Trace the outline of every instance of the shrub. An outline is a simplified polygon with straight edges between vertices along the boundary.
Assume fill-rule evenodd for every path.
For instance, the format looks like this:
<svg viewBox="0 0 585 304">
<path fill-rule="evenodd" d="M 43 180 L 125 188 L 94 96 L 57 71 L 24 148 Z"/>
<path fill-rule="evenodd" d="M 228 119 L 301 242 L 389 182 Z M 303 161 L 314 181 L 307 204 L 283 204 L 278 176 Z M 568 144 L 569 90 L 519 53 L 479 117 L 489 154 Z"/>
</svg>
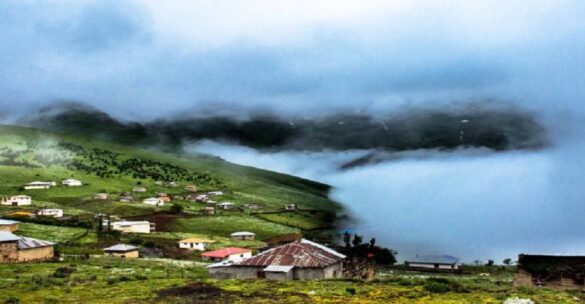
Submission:
<svg viewBox="0 0 585 304">
<path fill-rule="evenodd" d="M 142 245 L 144 241 L 141 238 L 137 237 L 133 237 L 133 238 L 129 240 L 129 243 L 133 245 Z"/>
<path fill-rule="evenodd" d="M 107 279 L 107 283 L 108 285 L 112 285 L 116 283 L 117 282 L 117 278 L 113 277 L 108 277 Z"/>
<path fill-rule="evenodd" d="M 76 268 L 63 266 L 65 267 L 61 267 L 57 268 L 53 274 L 54 277 L 58 278 L 62 278 L 69 277 L 72 273 L 76 271 Z"/>
<path fill-rule="evenodd" d="M 444 278 L 436 277 L 432 277 L 427 279 L 423 286 L 426 291 L 433 293 L 444 293 L 452 291 L 459 292 L 467 292 L 467 290 L 460 284 L 451 280 Z"/>
<path fill-rule="evenodd" d="M 352 295 L 355 295 L 356 291 L 355 288 L 349 287 L 347 289 L 346 287 L 346 292 Z"/>
<path fill-rule="evenodd" d="M 146 280 L 149 278 L 145 275 L 141 274 L 135 274 L 135 278 L 138 280 Z"/>
<path fill-rule="evenodd" d="M 18 304 L 20 303 L 20 299 L 15 297 L 9 297 L 3 302 L 6 304 Z"/>
<path fill-rule="evenodd" d="M 131 279 L 131 278 L 125 275 L 121 275 L 123 276 L 120 276 L 119 281 L 123 282 L 128 281 L 132 280 Z"/>
</svg>

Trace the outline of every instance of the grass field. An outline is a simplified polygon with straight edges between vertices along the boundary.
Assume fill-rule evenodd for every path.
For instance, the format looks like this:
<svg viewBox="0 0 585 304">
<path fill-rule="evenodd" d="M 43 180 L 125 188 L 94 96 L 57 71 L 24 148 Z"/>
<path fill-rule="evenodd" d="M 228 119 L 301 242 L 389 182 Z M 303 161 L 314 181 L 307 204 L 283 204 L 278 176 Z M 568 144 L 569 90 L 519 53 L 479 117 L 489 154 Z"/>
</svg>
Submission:
<svg viewBox="0 0 585 304">
<path fill-rule="evenodd" d="M 250 280 L 242 281 L 232 280 L 218 281 L 208 279 L 205 269 L 198 263 L 157 260 L 127 260 L 100 257 L 83 261 L 33 264 L 0 265 L 0 302 L 18 299 L 22 303 L 220 303 L 430 303 L 438 304 L 476 303 L 503 303 L 506 299 L 516 297 L 529 299 L 539 304 L 582 303 L 583 295 L 576 291 L 561 291 L 542 288 L 512 288 L 512 269 L 503 272 L 486 275 L 473 274 L 467 275 L 438 275 L 433 276 L 411 273 L 383 273 L 375 280 L 370 282 L 346 280 L 300 281 L 277 282 L 264 280 Z M 61 267 L 74 268 L 72 274 L 63 276 L 56 270 Z"/>
</svg>

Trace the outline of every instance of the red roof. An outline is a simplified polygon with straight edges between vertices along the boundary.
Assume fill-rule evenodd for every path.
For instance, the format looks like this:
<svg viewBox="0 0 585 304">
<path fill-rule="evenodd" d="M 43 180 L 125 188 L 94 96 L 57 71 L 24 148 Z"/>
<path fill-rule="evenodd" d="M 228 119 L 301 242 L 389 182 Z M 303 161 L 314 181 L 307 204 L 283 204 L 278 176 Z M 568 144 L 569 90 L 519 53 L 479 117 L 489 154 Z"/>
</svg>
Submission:
<svg viewBox="0 0 585 304">
<path fill-rule="evenodd" d="M 210 251 L 204 253 L 201 255 L 205 257 L 216 258 L 224 258 L 230 255 L 234 254 L 238 254 L 250 252 L 252 251 L 249 249 L 233 247 L 229 247 L 220 250 Z"/>
<path fill-rule="evenodd" d="M 234 265 L 241 266 L 260 266 L 264 267 L 272 265 L 291 266 L 306 268 L 319 268 L 334 264 L 339 262 L 345 258 L 345 256 L 333 250 L 319 244 L 302 239 L 302 240 L 294 242 L 268 250 L 248 259 L 239 262 Z"/>
</svg>

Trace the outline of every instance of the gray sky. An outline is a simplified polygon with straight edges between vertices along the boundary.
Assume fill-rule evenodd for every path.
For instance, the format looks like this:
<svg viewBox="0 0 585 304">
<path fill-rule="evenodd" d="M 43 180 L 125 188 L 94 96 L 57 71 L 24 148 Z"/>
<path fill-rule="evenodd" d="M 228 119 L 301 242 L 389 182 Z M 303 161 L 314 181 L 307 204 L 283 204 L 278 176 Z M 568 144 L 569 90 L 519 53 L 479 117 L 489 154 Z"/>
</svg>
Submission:
<svg viewBox="0 0 585 304">
<path fill-rule="evenodd" d="M 581 1 L 510 1 L 286 1 L 175 1 L 171 3 L 158 1 L 33 1 L 7 0 L 0 3 L 0 110 L 23 113 L 31 107 L 63 99 L 86 102 L 108 110 L 120 118 L 150 118 L 215 104 L 254 108 L 267 107 L 281 111 L 311 112 L 342 108 L 377 111 L 399 105 L 485 98 L 495 98 L 522 104 L 526 107 L 558 111 L 569 111 L 583 99 L 585 32 L 585 4 Z"/>
</svg>

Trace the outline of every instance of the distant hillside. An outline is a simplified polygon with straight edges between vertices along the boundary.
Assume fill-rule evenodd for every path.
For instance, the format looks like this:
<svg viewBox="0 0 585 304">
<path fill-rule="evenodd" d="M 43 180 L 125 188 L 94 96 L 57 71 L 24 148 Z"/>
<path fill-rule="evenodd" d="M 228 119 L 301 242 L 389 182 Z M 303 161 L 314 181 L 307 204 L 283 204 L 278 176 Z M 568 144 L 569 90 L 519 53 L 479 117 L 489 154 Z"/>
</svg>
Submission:
<svg viewBox="0 0 585 304">
<path fill-rule="evenodd" d="M 28 194 L 33 198 L 33 207 L 0 207 L 0 216 L 16 210 L 37 209 L 43 207 L 57 207 L 65 210 L 66 215 L 104 213 L 127 217 L 139 217 L 150 218 L 161 212 L 170 212 L 172 203 L 183 206 L 183 214 L 164 223 L 164 229 L 171 232 L 207 234 L 225 237 L 229 231 L 246 230 L 256 230 L 260 238 L 267 238 L 285 233 L 295 233 L 304 227 L 317 228 L 332 228 L 336 211 L 340 212 L 340 206 L 328 198 L 329 186 L 316 182 L 291 176 L 230 163 L 215 157 L 179 155 L 146 150 L 67 135 L 13 126 L 0 126 L 0 195 Z M 183 187 L 192 184 L 197 185 L 200 194 L 209 191 L 222 191 L 223 195 L 212 198 L 218 202 L 233 202 L 237 208 L 233 210 L 217 210 L 215 217 L 201 218 L 201 212 L 206 204 L 177 199 L 161 208 L 142 204 L 142 199 L 164 192 L 172 196 L 190 194 Z M 69 178 L 75 178 L 85 183 L 82 187 L 68 187 L 59 185 L 47 190 L 23 190 L 20 186 L 33 181 L 60 181 Z M 301 213 L 278 216 L 286 203 L 295 203 L 302 209 L 325 214 L 320 217 L 311 216 Z M 131 192 L 139 184 L 148 190 L 143 193 L 132 193 L 138 198 L 134 203 L 117 202 L 120 192 Z M 106 201 L 93 200 L 93 194 L 98 192 L 107 192 L 112 196 Z M 272 217 L 258 217 L 253 212 L 276 212 Z M 245 207 L 251 202 L 261 206 L 256 210 Z M 162 182 L 178 182 L 178 187 L 167 186 Z"/>
<path fill-rule="evenodd" d="M 484 147 L 496 150 L 537 149 L 547 145 L 546 132 L 531 113 L 507 105 L 475 104 L 442 108 L 417 108 L 396 111 L 382 117 L 375 117 L 370 115 L 340 113 L 314 118 L 287 117 L 271 115 L 264 115 L 243 119 L 226 116 L 194 117 L 184 117 L 146 122 L 120 122 L 101 110 L 79 104 L 64 103 L 47 108 L 21 122 L 38 128 L 75 134 L 120 143 L 146 146 L 156 144 L 165 149 L 177 149 L 183 142 L 205 139 L 230 141 L 256 148 L 283 150 L 289 149 L 315 151 L 325 149 L 339 150 L 362 149 L 380 149 L 392 151 L 400 151 L 422 149 L 452 149 L 461 146 Z"/>
</svg>

